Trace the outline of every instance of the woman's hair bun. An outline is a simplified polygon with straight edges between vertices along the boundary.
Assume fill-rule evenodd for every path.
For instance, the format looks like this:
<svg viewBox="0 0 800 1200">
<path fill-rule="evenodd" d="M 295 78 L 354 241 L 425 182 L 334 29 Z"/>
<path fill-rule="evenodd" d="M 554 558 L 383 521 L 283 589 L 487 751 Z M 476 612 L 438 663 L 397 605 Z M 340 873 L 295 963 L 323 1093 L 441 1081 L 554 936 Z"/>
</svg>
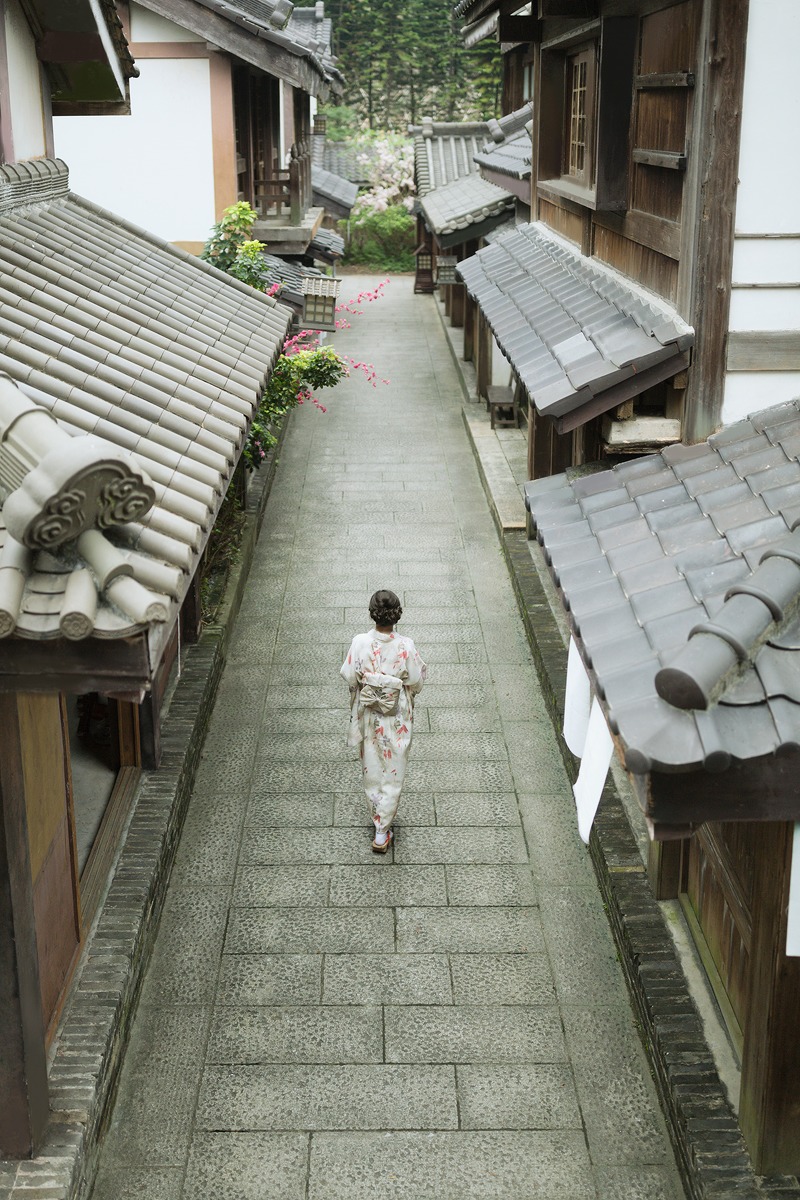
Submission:
<svg viewBox="0 0 800 1200">
<path fill-rule="evenodd" d="M 375 592 L 369 600 L 369 615 L 376 625 L 395 625 L 400 619 L 402 615 L 402 606 L 396 594 L 389 590 L 384 589 Z"/>
</svg>

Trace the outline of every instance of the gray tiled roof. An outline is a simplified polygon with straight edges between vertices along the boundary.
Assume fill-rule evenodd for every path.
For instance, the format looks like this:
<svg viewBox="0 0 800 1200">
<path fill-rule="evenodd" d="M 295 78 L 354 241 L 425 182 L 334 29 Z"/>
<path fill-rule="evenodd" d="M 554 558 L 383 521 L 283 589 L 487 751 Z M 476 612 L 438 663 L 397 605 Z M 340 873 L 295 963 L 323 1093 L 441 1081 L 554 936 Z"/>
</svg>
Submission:
<svg viewBox="0 0 800 1200">
<path fill-rule="evenodd" d="M 493 229 L 483 235 L 485 242 L 489 244 L 494 242 L 517 227 L 517 222 L 514 216 L 510 216 Z"/>
<path fill-rule="evenodd" d="M 427 192 L 420 200 L 420 207 L 427 225 L 442 245 L 454 245 L 474 235 L 475 227 L 491 220 L 501 221 L 509 211 L 513 211 L 514 201 L 512 196 L 475 173 Z"/>
<path fill-rule="evenodd" d="M 456 123 L 450 122 L 435 122 L 428 119 L 418 126 L 409 126 L 409 132 L 414 138 L 415 172 L 417 192 L 420 197 L 435 188 L 462 178 L 475 172 L 474 156 L 482 149 L 489 135 L 489 122 Z"/>
<path fill-rule="evenodd" d="M 315 257 L 329 262 L 333 262 L 342 257 L 345 251 L 345 239 L 333 231 L 322 227 L 309 244 L 308 253 Z"/>
<path fill-rule="evenodd" d="M 314 203 L 324 206 L 326 201 L 333 204 L 338 209 L 350 210 L 355 202 L 359 190 L 358 185 L 339 175 L 318 166 L 312 166 L 312 183 Z"/>
<path fill-rule="evenodd" d="M 475 161 L 481 167 L 521 180 L 530 179 L 531 175 L 532 147 L 531 125 L 529 124 L 521 130 L 496 143 L 490 143 L 479 153 L 475 155 Z"/>
<path fill-rule="evenodd" d="M 337 61 L 332 51 L 332 20 L 324 15 L 324 0 L 318 0 L 313 7 L 294 7 L 286 27 L 288 33 L 300 43 L 307 45 L 316 51 L 330 76 L 341 82 L 342 76 L 336 66 Z"/>
<path fill-rule="evenodd" d="M 317 134 L 312 137 L 312 160 L 314 167 L 324 169 L 357 185 L 367 185 L 370 180 L 370 162 L 372 155 L 369 147 L 328 141 L 324 135 Z"/>
<path fill-rule="evenodd" d="M 540 413 L 564 418 L 585 409 L 594 415 L 619 403 L 614 388 L 651 367 L 682 369 L 684 353 L 693 341 L 693 332 L 669 306 L 594 259 L 587 258 L 541 223 L 520 225 L 459 265 L 457 270 L 488 321 L 499 344 Z"/>
<path fill-rule="evenodd" d="M 722 770 L 731 762 L 757 758 L 800 743 L 800 532 L 791 533 L 800 516 L 800 401 L 770 408 L 728 427 L 698 446 L 676 445 L 608 471 L 572 479 L 563 475 L 526 484 L 526 498 L 553 575 L 559 586 L 611 728 L 620 740 L 628 768 L 636 773 L 695 769 Z"/>
<path fill-rule="evenodd" d="M 290 25 L 293 6 L 290 0 L 195 0 L 202 6 L 213 11 L 233 24 L 305 61 L 311 69 L 310 79 L 322 79 L 329 85 L 340 83 L 341 78 L 327 47 L 308 36 L 305 23 Z M 191 28 L 191 5 L 187 5 L 186 27 Z M 148 8 L 148 0 L 141 1 Z"/>
<path fill-rule="evenodd" d="M 303 309 L 303 279 L 312 276 L 319 276 L 323 273 L 315 268 L 287 261 L 276 256 L 263 254 L 260 259 L 263 266 L 261 278 L 267 289 L 278 283 L 281 289 L 276 298 L 298 311 Z"/>
<path fill-rule="evenodd" d="M 286 308 L 179 249 L 69 191 L 67 169 L 61 161 L 41 160 L 0 168 L 0 371 L 75 438 L 91 433 L 133 454 L 155 484 L 156 505 L 138 521 L 105 532 L 133 566 L 133 580 L 166 595 L 171 613 L 180 603 L 207 539 L 239 455 L 250 420 L 286 333 L 291 314 Z M 39 553 L 26 580 L 15 633 L 28 638 L 58 638 L 60 604 L 73 567 L 82 565 L 67 548 L 64 554 Z M 95 636 L 118 639 L 146 626 L 100 596 L 93 631 Z M 0 542 L 8 538 L 0 512 Z"/>
</svg>

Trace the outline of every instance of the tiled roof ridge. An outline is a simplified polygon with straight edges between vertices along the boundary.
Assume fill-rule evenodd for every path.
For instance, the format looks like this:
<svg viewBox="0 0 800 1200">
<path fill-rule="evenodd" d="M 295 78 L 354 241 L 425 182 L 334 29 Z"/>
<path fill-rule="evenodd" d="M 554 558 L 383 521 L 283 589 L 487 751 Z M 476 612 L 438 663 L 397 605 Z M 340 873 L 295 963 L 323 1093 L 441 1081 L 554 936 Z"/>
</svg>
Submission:
<svg viewBox="0 0 800 1200">
<path fill-rule="evenodd" d="M 408 133 L 413 136 L 425 138 L 479 134 L 489 132 L 489 120 L 466 122 L 454 122 L 450 121 L 440 122 L 435 121 L 430 117 L 423 117 L 419 125 L 408 125 Z"/>
<path fill-rule="evenodd" d="M 166 622 L 170 597 L 152 591 L 145 581 L 136 579 L 137 569 L 105 536 L 104 530 L 139 519 L 152 509 L 157 494 L 152 482 L 134 455 L 96 435 L 75 436 L 58 424 L 54 416 L 27 396 L 10 377 L 0 373 L 0 496 L 4 496 L 2 515 L 7 534 L 0 552 L 0 638 L 9 636 L 16 628 L 27 580 L 35 568 L 35 557 L 40 550 L 53 554 L 68 572 L 58 624 L 60 634 L 70 640 L 81 640 L 93 634 L 100 595 L 129 623 L 141 626 Z"/>
<path fill-rule="evenodd" d="M 795 616 L 800 605 L 800 531 L 795 530 L 787 538 L 784 544 L 766 551 L 759 565 L 747 580 L 733 585 L 726 594 L 724 604 L 712 620 L 701 622 L 690 631 L 687 642 L 670 664 L 660 669 L 655 676 L 656 692 L 675 708 L 705 710 L 725 693 L 727 686 L 737 678 L 742 665 L 752 663 L 761 647 L 787 620 Z"/>
<path fill-rule="evenodd" d="M 533 115 L 533 101 L 527 101 L 522 107 L 498 118 L 492 118 L 487 121 L 492 142 L 488 143 L 486 148 L 490 148 L 492 144 L 501 143 L 513 135 L 522 131 L 531 120 Z"/>
<path fill-rule="evenodd" d="M 572 627 L 611 730 L 620 738 L 627 768 L 639 776 L 651 771 L 724 770 L 733 764 L 800 744 L 800 399 L 753 412 L 697 445 L 675 444 L 661 451 L 596 473 L 553 476 L 526 484 L 526 498 L 548 566 L 570 612 Z"/>
<path fill-rule="evenodd" d="M 272 363 L 280 353 L 292 314 L 285 306 L 84 198 L 68 193 L 53 201 L 10 210 L 0 217 L 0 258 L 3 302 L 0 317 L 0 367 L 35 408 L 24 420 L 30 429 L 41 429 L 40 448 L 64 446 L 65 470 L 90 453 L 93 435 L 124 453 L 108 456 L 112 476 L 127 451 L 151 482 L 155 501 L 147 512 L 125 511 L 123 523 L 92 531 L 86 549 L 38 550 L 23 572 L 15 558 L 20 528 L 12 505 L 7 523 L 0 511 L 0 550 L 15 560 L 4 583 L 20 593 L 20 605 L 10 633 L 19 638 L 46 639 L 64 637 L 123 638 L 151 627 L 166 604 L 173 613 L 204 547 Z M 15 418 L 0 471 L 7 491 L 15 491 L 36 463 L 20 452 L 22 425 Z M 90 589 L 94 552 L 113 563 L 114 576 L 105 587 Z M 59 624 L 75 592 L 85 602 L 68 633 Z M 30 170 L 4 167 L 2 178 L 29 182 Z M 93 594 L 100 596 L 88 635 L 84 631 Z M 12 620 L 14 594 L 6 594 L 8 621 Z M 60 479 L 58 462 L 46 477 Z M 139 587 L 157 598 L 147 602 Z M 72 576 L 76 567 L 91 574 Z"/>
<path fill-rule="evenodd" d="M 47 202 L 67 196 L 69 192 L 69 168 L 62 159 L 38 158 L 7 164 L 0 166 L 0 215 L 18 208 Z"/>
<path fill-rule="evenodd" d="M 282 10 L 278 9 L 264 21 L 254 17 L 233 0 L 197 0 L 200 4 L 256 36 L 273 42 L 296 56 L 307 58 L 322 79 L 329 79 L 331 71 L 338 76 L 338 71 L 329 64 L 324 63 L 320 48 L 315 44 L 295 39 L 287 32 L 285 27 L 288 23 L 288 15 L 283 24 L 277 24 L 273 18 Z M 290 0 L 278 0 L 278 4 L 290 5 Z"/>
<path fill-rule="evenodd" d="M 526 126 L 512 133 L 507 137 L 497 142 L 488 143 L 472 157 L 477 166 L 520 180 L 530 179 L 532 164 L 532 149 L 531 126 L 530 121 Z"/>
</svg>

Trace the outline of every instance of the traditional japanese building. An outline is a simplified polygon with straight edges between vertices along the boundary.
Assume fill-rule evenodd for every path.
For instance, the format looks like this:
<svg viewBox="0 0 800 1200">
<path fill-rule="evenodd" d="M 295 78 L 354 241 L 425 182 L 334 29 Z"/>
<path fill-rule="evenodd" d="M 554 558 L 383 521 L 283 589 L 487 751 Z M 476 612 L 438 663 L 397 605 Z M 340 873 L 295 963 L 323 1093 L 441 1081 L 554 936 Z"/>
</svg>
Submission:
<svg viewBox="0 0 800 1200">
<path fill-rule="evenodd" d="M 123 121 L 112 119 L 101 128 L 82 120 L 55 121 L 56 152 L 69 161 L 77 187 L 114 210 L 195 254 L 201 249 L 213 222 L 236 200 L 247 200 L 260 216 L 253 235 L 268 244 L 271 253 L 304 254 L 323 221 L 324 209 L 314 202 L 311 172 L 312 103 L 338 93 L 342 81 L 330 49 L 330 24 L 321 5 L 295 13 L 290 0 L 266 0 L 258 5 L 196 0 L 147 0 L 120 6 L 123 20 L 140 73 L 132 98 L 131 115 Z M 143 164 L 131 179 L 130 161 Z"/>
<path fill-rule="evenodd" d="M 758 1173 L 796 1174 L 800 1166 L 800 1133 L 796 1119 L 800 1043 L 795 1016 L 800 987 L 800 943 L 797 920 L 800 801 L 796 781 L 800 728 L 798 638 L 800 483 L 800 402 L 770 407 L 694 446 L 681 445 L 584 477 L 555 476 L 528 484 L 526 496 L 534 527 L 569 617 L 572 635 L 621 762 L 626 769 L 652 835 L 648 872 L 658 899 L 680 898 L 742 1064 L 739 1118 Z"/>
<path fill-rule="evenodd" d="M 546 0 L 511 13 L 496 0 L 464 0 L 456 7 L 468 37 L 527 38 L 535 85 L 531 150 L 532 170 L 531 213 L 536 238 L 562 239 L 571 249 L 579 276 L 588 264 L 601 263 L 621 288 L 643 288 L 696 333 L 689 366 L 657 379 L 643 374 L 625 402 L 610 405 L 569 431 L 559 430 L 531 395 L 530 474 L 541 475 L 608 455 L 635 453 L 662 443 L 672 423 L 675 439 L 694 441 L 748 411 L 755 382 L 764 401 L 780 404 L 799 391 L 797 233 L 791 210 L 793 168 L 780 152 L 777 128 L 764 109 L 764 97 L 789 76 L 775 63 L 775 48 L 792 45 L 797 35 L 797 7 L 783 1 L 762 9 L 743 2 L 721 8 L 710 0 L 687 0 L 679 4 L 633 4 L 621 16 L 616 5 L 599 0 L 578 4 Z M 522 275 L 493 281 L 510 300 L 509 321 L 495 320 L 492 330 L 501 345 L 512 337 L 522 295 L 540 284 L 535 265 L 522 263 Z M 574 337 L 589 353 L 594 331 L 566 305 L 563 330 L 540 330 L 553 353 Z M 469 278 L 485 280 L 487 271 L 476 266 Z M 484 252 L 484 264 L 488 264 L 501 261 Z M 505 350 L 514 367 L 517 352 Z M 789 108 L 797 102 L 782 91 Z"/>
</svg>

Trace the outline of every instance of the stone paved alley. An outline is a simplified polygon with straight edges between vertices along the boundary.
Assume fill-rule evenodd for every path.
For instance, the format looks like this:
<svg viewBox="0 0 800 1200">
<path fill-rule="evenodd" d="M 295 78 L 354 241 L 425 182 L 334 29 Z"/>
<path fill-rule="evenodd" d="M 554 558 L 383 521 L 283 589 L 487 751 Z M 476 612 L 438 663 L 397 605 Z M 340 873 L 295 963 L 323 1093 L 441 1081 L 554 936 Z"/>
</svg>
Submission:
<svg viewBox="0 0 800 1200">
<path fill-rule="evenodd" d="M 588 857 L 575 834 L 571 797 L 462 418 L 462 395 L 432 296 L 413 296 L 410 278 L 397 278 L 336 343 L 344 352 L 373 361 L 392 384 L 374 391 L 358 373 L 329 396 L 329 412 L 299 410 L 291 422 L 220 690 L 100 1164 L 93 1200 L 375 1200 L 484 1200 L 678 1200 L 683 1194 Z M 367 598 L 378 586 L 396 589 L 406 607 L 400 630 L 412 636 L 430 668 L 420 700 L 395 851 L 375 857 L 357 763 L 344 748 L 348 692 L 337 671 L 352 635 L 368 628 Z M 355 294 L 366 281 L 348 277 L 342 295 Z"/>
</svg>

